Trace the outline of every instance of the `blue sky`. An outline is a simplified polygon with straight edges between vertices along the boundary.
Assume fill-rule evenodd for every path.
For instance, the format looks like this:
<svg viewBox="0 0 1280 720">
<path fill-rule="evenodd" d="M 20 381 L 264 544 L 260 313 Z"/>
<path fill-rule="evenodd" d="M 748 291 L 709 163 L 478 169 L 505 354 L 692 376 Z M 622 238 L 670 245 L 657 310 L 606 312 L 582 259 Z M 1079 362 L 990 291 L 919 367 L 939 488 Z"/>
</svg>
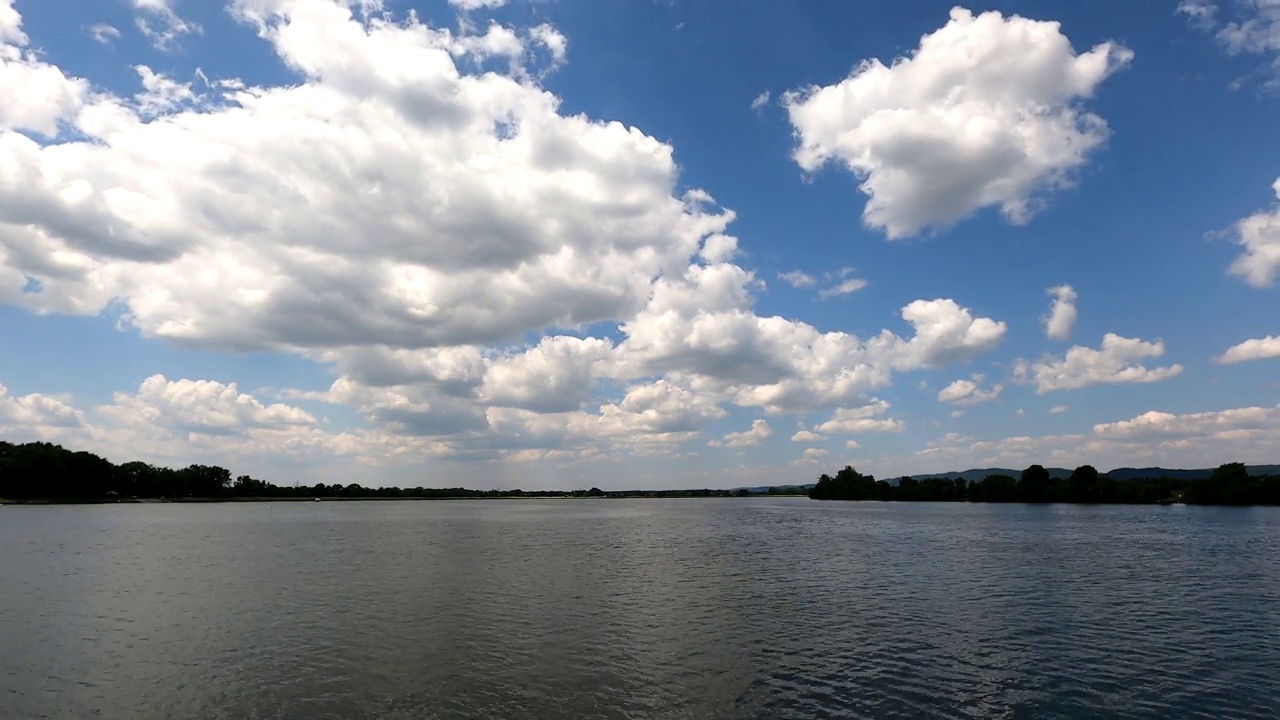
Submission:
<svg viewBox="0 0 1280 720">
<path fill-rule="evenodd" d="M 1280 8 L 1266 0 L 1165 3 L 588 3 L 561 1 L 114 0 L 53 3 L 0 0 L 0 92 L 15 100 L 0 111 L 0 434 L 167 464 L 216 462 L 278 482 L 539 487 L 680 487 L 802 482 L 848 463 L 881 476 L 995 465 L 1197 466 L 1280 460 L 1280 132 Z"/>
</svg>

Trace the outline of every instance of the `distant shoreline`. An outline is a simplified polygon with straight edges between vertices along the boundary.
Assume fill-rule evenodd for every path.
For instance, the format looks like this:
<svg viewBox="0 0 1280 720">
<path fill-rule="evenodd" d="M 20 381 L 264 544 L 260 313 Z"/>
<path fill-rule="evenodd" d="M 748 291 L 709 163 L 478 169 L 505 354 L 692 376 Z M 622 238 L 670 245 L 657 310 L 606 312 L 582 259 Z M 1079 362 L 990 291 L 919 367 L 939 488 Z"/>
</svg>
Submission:
<svg viewBox="0 0 1280 720">
<path fill-rule="evenodd" d="M 633 499 L 712 499 L 773 498 L 791 497 L 807 499 L 807 495 L 798 493 L 782 494 L 753 493 L 749 495 L 740 495 L 728 490 L 711 492 L 718 494 L 700 495 L 689 494 L 693 491 L 612 492 L 597 496 L 574 495 L 569 493 L 548 495 L 459 496 L 420 497 L 416 496 L 362 496 L 340 497 L 283 496 L 184 498 L 0 498 L 0 505 L 100 505 L 123 504 L 194 504 L 283 502 L 287 503 L 332 502 L 450 501 L 471 500 L 487 501 L 500 500 L 610 500 Z"/>
</svg>

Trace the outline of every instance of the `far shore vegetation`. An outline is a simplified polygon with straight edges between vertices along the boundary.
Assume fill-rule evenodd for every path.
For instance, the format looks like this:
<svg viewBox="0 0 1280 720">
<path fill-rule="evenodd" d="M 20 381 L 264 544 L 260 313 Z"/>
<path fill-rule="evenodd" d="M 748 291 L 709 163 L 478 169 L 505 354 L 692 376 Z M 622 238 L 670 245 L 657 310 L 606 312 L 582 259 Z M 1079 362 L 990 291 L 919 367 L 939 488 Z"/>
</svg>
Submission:
<svg viewBox="0 0 1280 720">
<path fill-rule="evenodd" d="M 59 503 L 143 502 L 209 502 L 259 500 L 354 500 L 608 497 L 726 497 L 751 493 L 719 489 L 604 491 L 597 488 L 559 491 L 481 490 L 463 488 L 387 487 L 366 488 L 356 484 L 275 485 L 248 475 L 233 476 L 231 471 L 220 466 L 194 465 L 177 470 L 136 461 L 117 465 L 93 453 L 68 450 L 58 445 L 42 442 L 19 444 L 0 442 L 0 501 L 26 503 L 54 502 Z M 806 495 L 809 487 L 764 488 L 767 495 Z"/>
<path fill-rule="evenodd" d="M 1148 478 L 1116 479 L 1101 475 L 1093 466 L 1085 465 L 1077 468 L 1067 477 L 1055 478 L 1041 465 L 1031 465 L 1017 477 L 994 473 L 972 483 L 960 478 L 934 478 L 922 480 L 904 477 L 893 483 L 862 474 L 848 465 L 833 476 L 823 474 L 809 494 L 810 498 L 822 500 L 946 502 L 1128 504 L 1280 505 L 1280 475 L 1250 475 L 1242 462 L 1221 465 L 1205 479 Z"/>
<path fill-rule="evenodd" d="M 977 481 L 939 477 L 918 480 L 907 476 L 890 483 L 846 467 L 832 476 L 823 474 L 815 485 L 785 485 L 759 488 L 611 491 L 596 488 L 558 491 L 484 490 L 462 488 L 390 487 L 366 488 L 356 484 L 278 486 L 247 475 L 234 476 L 230 470 L 218 466 L 196 465 L 175 469 L 135 461 L 117 465 L 97 455 L 42 442 L 16 444 L 0 441 L 0 501 L 24 503 L 51 502 L 212 502 L 260 500 L 335 500 L 598 497 L 721 497 L 805 495 L 817 500 L 1130 504 L 1280 505 L 1280 475 L 1251 475 L 1241 463 L 1224 464 L 1204 479 L 1156 478 L 1117 479 L 1101 475 L 1091 466 L 1080 466 L 1067 477 L 1054 477 L 1043 466 L 1033 465 L 1016 476 L 995 473 Z"/>
</svg>

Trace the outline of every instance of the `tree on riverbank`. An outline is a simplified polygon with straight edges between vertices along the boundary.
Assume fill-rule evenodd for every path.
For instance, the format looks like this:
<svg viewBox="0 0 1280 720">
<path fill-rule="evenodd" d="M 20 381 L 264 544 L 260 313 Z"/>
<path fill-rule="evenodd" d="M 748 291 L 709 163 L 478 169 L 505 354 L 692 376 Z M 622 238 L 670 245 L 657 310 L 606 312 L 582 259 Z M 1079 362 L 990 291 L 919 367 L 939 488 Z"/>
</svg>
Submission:
<svg viewBox="0 0 1280 720">
<path fill-rule="evenodd" d="M 92 453 L 72 451 L 50 443 L 16 444 L 0 441 L 0 498 L 13 500 L 96 501 L 136 498 L 194 499 L 228 500 L 238 498 L 486 498 L 593 497 L 726 497 L 731 491 L 707 489 L 606 492 L 596 488 L 570 491 L 476 490 L 461 488 L 387 487 L 367 488 L 355 483 L 344 485 L 279 486 L 247 475 L 232 476 L 231 470 L 217 466 L 193 465 L 178 470 L 136 461 L 116 465 Z"/>
<path fill-rule="evenodd" d="M 834 476 L 823 474 L 809 495 L 815 500 L 946 501 L 1043 503 L 1148 504 L 1179 501 L 1191 504 L 1214 505 L 1280 505 L 1280 475 L 1250 476 L 1242 463 L 1231 463 L 1217 468 L 1209 478 L 1201 480 L 1162 478 L 1119 480 L 1101 475 L 1090 465 L 1080 466 L 1066 478 L 1053 478 L 1043 466 L 1033 465 L 1024 470 L 1019 478 L 1001 474 L 993 474 L 971 484 L 962 479 L 934 478 L 919 481 L 905 476 L 894 485 L 862 474 L 847 466 Z"/>
</svg>

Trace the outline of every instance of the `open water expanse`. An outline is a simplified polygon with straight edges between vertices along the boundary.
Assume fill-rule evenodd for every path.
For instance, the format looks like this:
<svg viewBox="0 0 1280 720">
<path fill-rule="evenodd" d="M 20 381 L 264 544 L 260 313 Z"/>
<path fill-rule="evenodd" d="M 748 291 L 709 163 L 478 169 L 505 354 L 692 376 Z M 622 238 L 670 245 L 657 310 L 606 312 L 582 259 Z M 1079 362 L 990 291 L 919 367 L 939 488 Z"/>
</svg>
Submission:
<svg viewBox="0 0 1280 720">
<path fill-rule="evenodd" d="M 511 718 L 1131 717 L 1273 718 L 1280 715 L 1280 509 L 822 503 L 800 499 L 270 503 L 0 507 L 0 716 L 7 718 Z"/>
</svg>

